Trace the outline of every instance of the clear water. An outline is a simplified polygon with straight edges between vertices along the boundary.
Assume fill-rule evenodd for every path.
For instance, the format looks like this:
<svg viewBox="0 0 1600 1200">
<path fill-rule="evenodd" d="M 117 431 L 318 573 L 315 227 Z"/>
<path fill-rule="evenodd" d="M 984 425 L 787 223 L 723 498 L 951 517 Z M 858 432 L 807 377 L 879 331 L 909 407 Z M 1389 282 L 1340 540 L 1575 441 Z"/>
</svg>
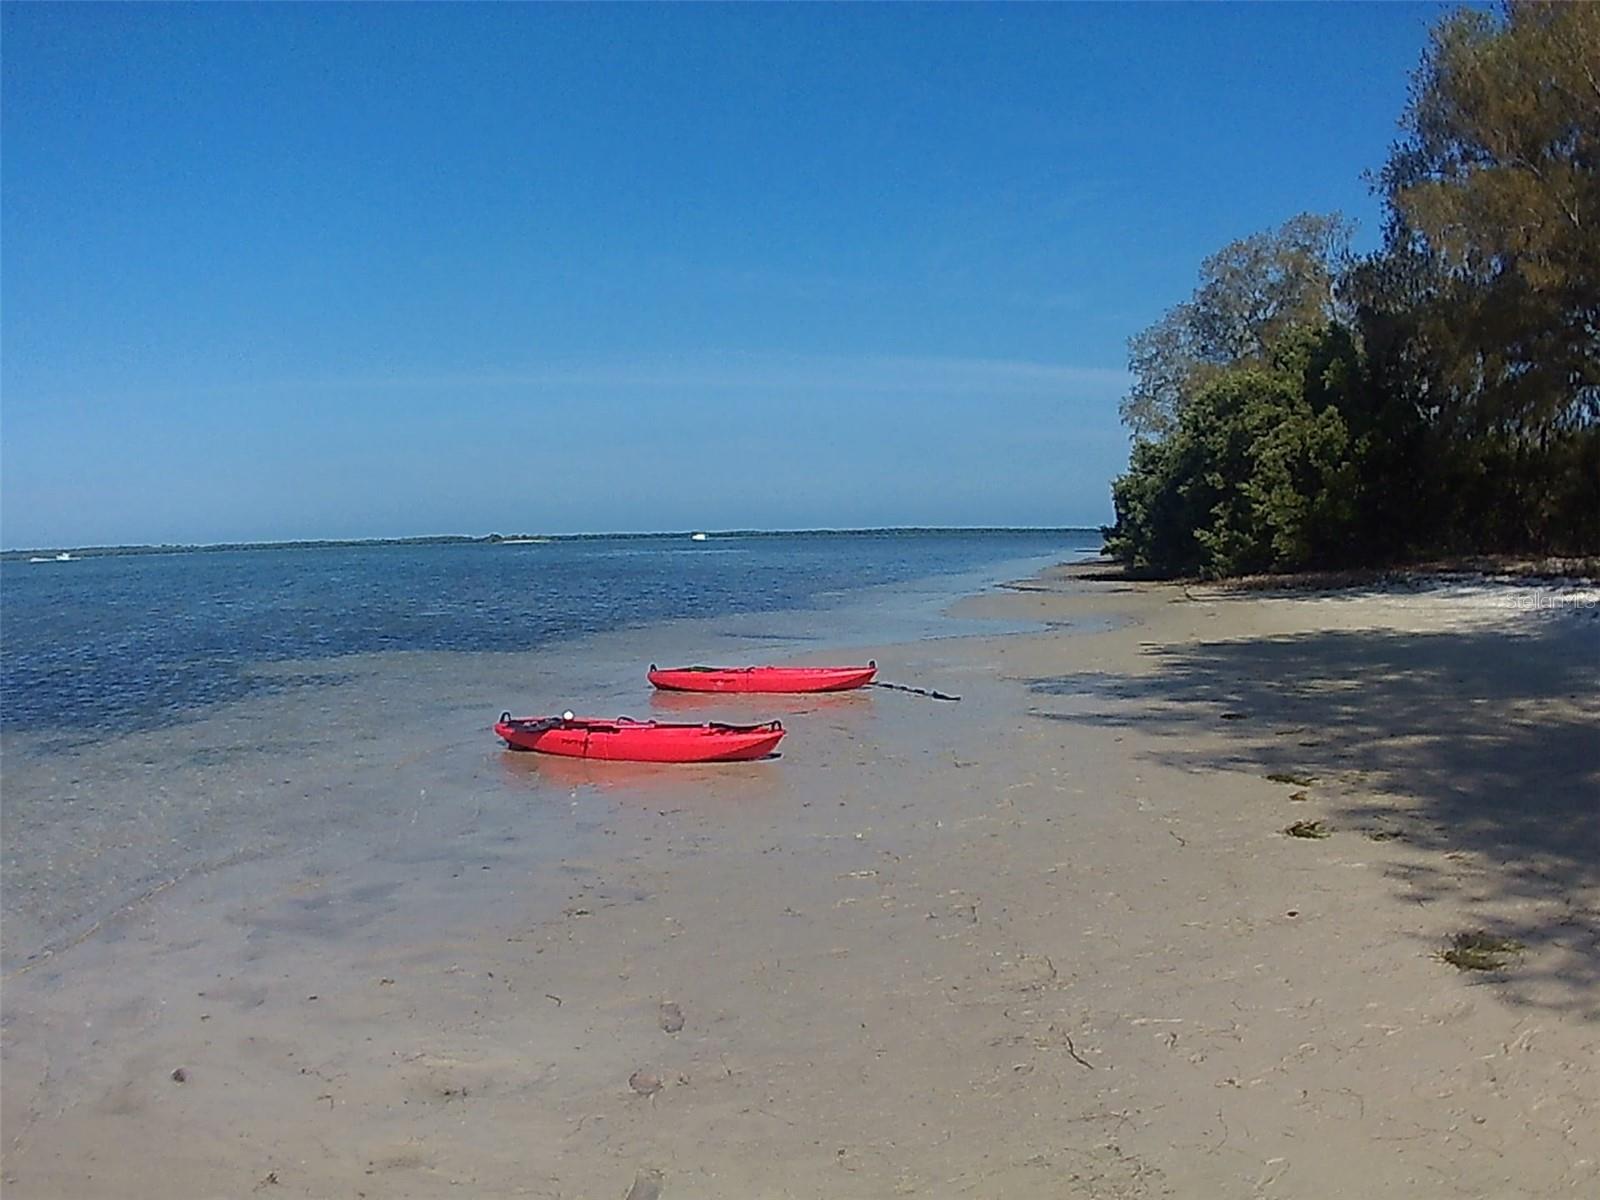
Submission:
<svg viewBox="0 0 1600 1200">
<path fill-rule="evenodd" d="M 240 895 L 299 877 L 340 878 L 354 887 L 398 886 L 423 862 L 455 876 L 492 860 L 541 878 L 539 865 L 581 843 L 593 808 L 569 803 L 573 790 L 616 784 L 563 774 L 560 762 L 505 754 L 489 728 L 500 710 L 745 720 L 746 711 L 680 714 L 644 681 L 648 661 L 779 661 L 848 646 L 914 647 L 930 636 L 999 631 L 942 615 L 956 597 L 1099 547 L 1096 535 L 1067 531 L 774 536 L 719 540 L 616 539 L 538 544 L 329 548 L 93 558 L 63 563 L 9 563 L 0 571 L 3 675 L 0 870 L 7 927 L 0 964 L 40 963 L 96 931 L 107 938 L 154 904 L 166 918 L 210 887 Z M 738 793 L 740 807 L 781 775 L 763 765 L 693 780 L 700 794 Z M 785 759 L 805 758 L 818 715 L 772 699 L 759 716 L 794 717 Z M 842 711 L 862 738 L 880 706 L 858 695 Z M 884 659 L 886 677 L 917 684 L 915 649 Z"/>
<path fill-rule="evenodd" d="M 930 532 L 718 537 L 700 544 L 677 538 L 622 538 L 543 543 L 285 549 L 91 558 L 65 563 L 7 563 L 1 570 L 0 729 L 16 731 L 91 727 L 124 731 L 162 727 L 206 707 L 263 691 L 323 686 L 327 675 L 261 672 L 259 664 L 327 659 L 386 651 L 518 651 L 565 639 L 665 620 L 810 608 L 876 585 L 972 573 L 992 564 L 1097 549 L 1099 537 L 1082 531 Z"/>
</svg>

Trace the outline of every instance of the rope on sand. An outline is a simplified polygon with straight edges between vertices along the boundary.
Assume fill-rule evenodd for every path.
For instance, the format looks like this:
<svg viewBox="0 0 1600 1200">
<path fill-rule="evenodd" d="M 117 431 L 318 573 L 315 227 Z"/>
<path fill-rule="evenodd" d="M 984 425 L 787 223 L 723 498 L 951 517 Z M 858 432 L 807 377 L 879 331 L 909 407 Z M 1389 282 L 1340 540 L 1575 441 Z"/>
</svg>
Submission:
<svg viewBox="0 0 1600 1200">
<path fill-rule="evenodd" d="M 958 702 L 961 697 L 934 690 L 880 681 L 873 681 L 866 686 L 926 696 L 936 700 L 954 702 Z"/>
</svg>

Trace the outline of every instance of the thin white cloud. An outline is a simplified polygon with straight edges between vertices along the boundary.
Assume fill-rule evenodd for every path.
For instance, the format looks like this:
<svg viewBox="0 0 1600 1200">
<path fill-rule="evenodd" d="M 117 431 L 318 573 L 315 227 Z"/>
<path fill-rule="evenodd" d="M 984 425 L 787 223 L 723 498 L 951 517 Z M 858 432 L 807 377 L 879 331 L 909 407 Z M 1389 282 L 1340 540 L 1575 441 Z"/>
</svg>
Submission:
<svg viewBox="0 0 1600 1200">
<path fill-rule="evenodd" d="M 918 356 L 767 356 L 730 354 L 690 358 L 680 356 L 599 363 L 558 363 L 516 368 L 490 368 L 410 374 L 361 374 L 232 386 L 227 391 L 492 391 L 496 390 L 765 392 L 788 391 L 888 394 L 1112 395 L 1125 389 L 1129 380 L 1125 370 L 1025 360 Z"/>
<path fill-rule="evenodd" d="M 235 421 L 243 410 L 265 402 L 281 412 L 282 406 L 369 405 L 387 399 L 424 405 L 470 397 L 532 402 L 548 399 L 641 405 L 676 404 L 697 397 L 854 405 L 912 399 L 961 405 L 979 402 L 1077 404 L 1106 411 L 1131 382 L 1122 369 L 1017 359 L 875 355 L 852 356 L 709 353 L 598 361 L 565 361 L 512 367 L 489 366 L 444 370 L 343 373 L 130 387 L 86 382 L 37 392 L 26 400 L 27 406 L 77 410 L 86 420 L 108 412 L 143 421 L 151 404 L 174 406 L 201 422 L 221 404 Z"/>
</svg>

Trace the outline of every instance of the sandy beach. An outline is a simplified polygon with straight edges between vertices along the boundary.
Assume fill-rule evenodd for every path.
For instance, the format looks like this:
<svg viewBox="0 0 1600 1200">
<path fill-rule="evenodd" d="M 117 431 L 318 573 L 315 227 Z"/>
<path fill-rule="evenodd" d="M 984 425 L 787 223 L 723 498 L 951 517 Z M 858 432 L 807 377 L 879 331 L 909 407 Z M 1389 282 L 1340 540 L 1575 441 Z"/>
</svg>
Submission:
<svg viewBox="0 0 1600 1200">
<path fill-rule="evenodd" d="M 449 751 L 477 763 L 465 781 L 442 769 L 429 788 L 471 787 L 477 808 L 437 832 L 435 851 L 384 854 L 380 835 L 355 879 L 312 857 L 243 862 L 177 882 L 4 981 L 4 1188 L 7 1200 L 214 1197 L 1119 1197 L 1558 1197 L 1600 1192 L 1600 611 L 1587 593 L 1541 585 L 1450 585 L 1271 593 L 1131 582 L 1080 565 L 962 603 L 957 615 L 1037 624 L 1036 632 L 857 647 L 896 679 L 961 695 L 958 705 L 884 692 L 816 698 L 661 703 L 655 713 L 781 716 L 792 731 L 776 762 L 680 769 L 557 762 L 501 752 L 476 728 Z M 1508 940 L 1497 969 L 1461 970 L 1440 958 L 1454 935 L 1479 931 Z M 428 820 L 425 808 L 396 800 L 392 819 Z M 525 670 L 511 655 L 484 692 Z M 552 860 L 538 833 L 557 827 L 563 852 Z"/>
</svg>

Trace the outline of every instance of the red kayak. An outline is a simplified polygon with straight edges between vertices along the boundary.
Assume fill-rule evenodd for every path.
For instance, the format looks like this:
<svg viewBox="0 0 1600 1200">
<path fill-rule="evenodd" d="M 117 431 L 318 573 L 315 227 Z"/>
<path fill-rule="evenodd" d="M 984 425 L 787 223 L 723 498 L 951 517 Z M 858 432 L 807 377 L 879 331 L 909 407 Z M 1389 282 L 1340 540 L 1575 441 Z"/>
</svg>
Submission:
<svg viewBox="0 0 1600 1200">
<path fill-rule="evenodd" d="M 660 669 L 652 664 L 648 677 L 653 686 L 663 690 L 726 693 L 810 693 L 848 690 L 861 687 L 871 682 L 876 672 L 876 663 L 867 666 L 807 667 L 752 666 L 748 667 L 691 667 Z"/>
<path fill-rule="evenodd" d="M 745 761 L 764 757 L 772 753 L 786 732 L 778 720 L 758 725 L 732 725 L 717 723 L 686 724 L 635 720 L 625 717 L 606 719 L 568 717 L 514 718 L 503 712 L 494 730 L 512 749 L 599 760 L 679 763 Z"/>
</svg>

